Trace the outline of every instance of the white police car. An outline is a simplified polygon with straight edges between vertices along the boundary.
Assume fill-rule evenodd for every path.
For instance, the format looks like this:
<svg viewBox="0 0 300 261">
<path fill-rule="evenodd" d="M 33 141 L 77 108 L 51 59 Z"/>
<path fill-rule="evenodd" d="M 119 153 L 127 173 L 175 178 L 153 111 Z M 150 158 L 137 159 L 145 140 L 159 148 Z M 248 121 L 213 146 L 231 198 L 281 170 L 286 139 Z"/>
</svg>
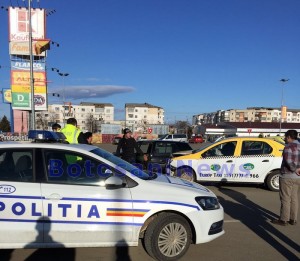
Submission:
<svg viewBox="0 0 300 261">
<path fill-rule="evenodd" d="M 137 246 L 140 238 L 143 240 L 145 248 L 149 255 L 158 260 L 176 260 L 185 254 L 191 242 L 197 244 L 207 242 L 219 237 L 223 234 L 223 222 L 224 212 L 215 195 L 208 189 L 200 185 L 177 178 L 160 175 L 150 176 L 139 169 L 106 151 L 92 145 L 76 145 L 57 143 L 52 143 L 51 132 L 36 132 L 45 142 L 20 143 L 16 142 L 1 142 L 0 147 L 0 248 L 37 248 L 60 247 L 103 247 L 120 245 Z"/>
</svg>

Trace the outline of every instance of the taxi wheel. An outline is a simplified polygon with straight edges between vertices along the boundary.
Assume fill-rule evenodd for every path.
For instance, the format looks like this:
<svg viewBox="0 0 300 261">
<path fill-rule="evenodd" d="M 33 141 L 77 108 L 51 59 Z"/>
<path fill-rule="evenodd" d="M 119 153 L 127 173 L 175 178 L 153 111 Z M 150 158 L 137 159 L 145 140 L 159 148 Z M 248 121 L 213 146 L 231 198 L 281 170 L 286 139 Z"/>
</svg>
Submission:
<svg viewBox="0 0 300 261">
<path fill-rule="evenodd" d="M 145 233 L 144 241 L 144 245 L 147 252 L 152 257 L 157 260 L 164 260 L 166 261 L 177 260 L 185 254 L 190 246 L 192 233 L 189 225 L 186 219 L 176 214 L 162 213 L 155 218 L 149 225 Z"/>
<path fill-rule="evenodd" d="M 277 192 L 278 190 L 279 192 L 279 179 L 280 173 L 279 171 L 275 171 L 273 172 L 267 176 L 266 183 L 267 186 L 269 190 Z"/>
<path fill-rule="evenodd" d="M 175 176 L 176 176 L 189 181 L 195 181 L 195 177 L 193 169 L 189 167 L 181 167 L 176 170 L 176 172 Z"/>
</svg>

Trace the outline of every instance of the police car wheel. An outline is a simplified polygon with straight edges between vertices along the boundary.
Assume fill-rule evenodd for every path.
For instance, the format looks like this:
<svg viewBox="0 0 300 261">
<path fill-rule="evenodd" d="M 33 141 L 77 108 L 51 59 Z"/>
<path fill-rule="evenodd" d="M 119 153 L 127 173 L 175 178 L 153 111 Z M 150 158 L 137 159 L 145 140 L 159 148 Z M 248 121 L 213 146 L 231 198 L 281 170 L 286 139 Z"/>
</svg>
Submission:
<svg viewBox="0 0 300 261">
<path fill-rule="evenodd" d="M 277 192 L 278 190 L 279 192 L 279 181 L 280 171 L 275 171 L 273 172 L 267 176 L 266 183 L 267 186 L 269 190 Z"/>
<path fill-rule="evenodd" d="M 195 177 L 193 169 L 189 167 L 181 167 L 176 170 L 176 175 L 174 176 L 176 176 L 189 181 L 194 181 L 195 179 Z"/>
<path fill-rule="evenodd" d="M 177 260 L 185 254 L 189 247 L 191 242 L 191 235 L 192 235 L 190 227 L 186 219 L 176 214 L 162 213 L 155 218 L 149 225 L 146 230 L 144 240 L 144 244 L 145 248 L 149 255 L 158 260 L 167 260 L 165 261 Z"/>
</svg>

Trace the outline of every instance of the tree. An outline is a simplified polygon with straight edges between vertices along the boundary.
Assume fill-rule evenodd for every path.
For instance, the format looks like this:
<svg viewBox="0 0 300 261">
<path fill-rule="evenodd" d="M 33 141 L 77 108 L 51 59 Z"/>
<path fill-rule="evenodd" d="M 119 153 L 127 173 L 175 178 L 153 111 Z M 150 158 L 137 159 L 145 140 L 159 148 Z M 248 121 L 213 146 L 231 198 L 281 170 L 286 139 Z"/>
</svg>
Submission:
<svg viewBox="0 0 300 261">
<path fill-rule="evenodd" d="M 147 120 L 143 120 L 145 119 L 138 121 L 137 123 L 137 127 L 141 134 L 142 133 L 147 134 L 148 130 L 147 125 Z"/>
<path fill-rule="evenodd" d="M 94 117 L 92 113 L 89 113 L 87 116 L 86 120 L 86 124 L 88 127 L 89 131 L 93 133 L 97 132 L 98 128 L 97 127 L 97 121 Z"/>
<path fill-rule="evenodd" d="M 177 133 L 182 133 L 186 134 L 188 133 L 188 129 L 190 126 L 190 124 L 186 121 L 177 121 L 175 124 L 175 128 L 177 129 Z"/>
<path fill-rule="evenodd" d="M 46 113 L 44 112 L 40 112 L 36 114 L 36 124 L 37 129 L 39 129 L 46 130 L 48 127 L 48 121 L 46 115 Z"/>
<path fill-rule="evenodd" d="M 4 115 L 0 122 L 0 130 L 4 132 L 10 132 L 11 130 L 11 128 L 10 123 L 5 115 Z"/>
</svg>

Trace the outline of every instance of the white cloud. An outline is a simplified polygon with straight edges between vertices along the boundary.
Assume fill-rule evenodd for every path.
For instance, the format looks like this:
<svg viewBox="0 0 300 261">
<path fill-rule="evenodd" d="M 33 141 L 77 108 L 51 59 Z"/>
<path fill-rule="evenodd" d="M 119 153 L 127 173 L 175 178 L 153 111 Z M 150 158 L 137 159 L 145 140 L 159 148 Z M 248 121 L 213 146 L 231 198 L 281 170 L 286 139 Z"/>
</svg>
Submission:
<svg viewBox="0 0 300 261">
<path fill-rule="evenodd" d="M 135 91 L 135 88 L 128 86 L 122 86 L 104 85 L 100 85 L 98 86 L 65 86 L 64 91 L 61 89 L 53 89 L 52 88 L 51 93 L 58 93 L 62 96 L 64 92 L 64 96 L 74 100 L 78 99 L 91 98 L 99 98 L 108 97 L 116 94 L 127 93 Z"/>
</svg>

